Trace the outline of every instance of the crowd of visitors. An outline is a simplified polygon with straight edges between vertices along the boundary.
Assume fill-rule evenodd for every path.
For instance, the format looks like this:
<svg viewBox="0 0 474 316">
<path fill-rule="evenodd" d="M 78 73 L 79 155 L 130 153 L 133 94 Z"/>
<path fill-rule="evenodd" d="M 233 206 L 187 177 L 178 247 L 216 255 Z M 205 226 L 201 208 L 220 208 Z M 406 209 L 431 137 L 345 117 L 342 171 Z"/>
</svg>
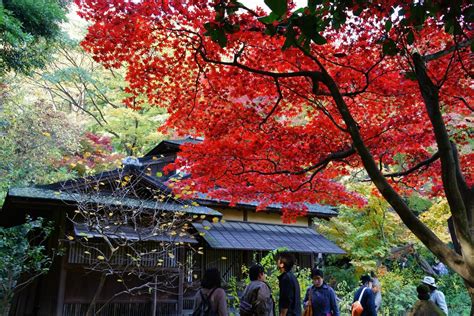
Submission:
<svg viewBox="0 0 474 316">
<path fill-rule="evenodd" d="M 272 291 L 266 280 L 265 269 L 259 264 L 254 264 L 249 269 L 250 282 L 246 287 L 240 299 L 239 311 L 241 316 L 339 316 L 338 299 L 336 293 L 324 280 L 323 271 L 317 268 L 311 270 L 312 285 L 306 289 L 303 301 L 301 303 L 300 285 L 292 270 L 295 263 L 295 257 L 290 253 L 284 252 L 279 254 L 276 264 L 280 273 L 278 277 L 279 283 L 279 291 L 278 310 L 276 310 L 275 302 L 272 296 Z M 196 295 L 194 305 L 193 316 L 229 316 L 227 306 L 225 290 L 221 287 L 221 276 L 217 269 L 213 268 L 205 271 L 201 284 L 201 288 Z M 352 316 L 375 316 L 380 311 L 382 304 L 382 291 L 380 282 L 375 274 L 362 275 L 360 279 L 360 285 L 355 292 L 351 309 Z M 408 315 L 414 316 L 449 315 L 444 294 L 438 290 L 434 277 L 425 276 L 417 288 L 418 300 Z"/>
</svg>

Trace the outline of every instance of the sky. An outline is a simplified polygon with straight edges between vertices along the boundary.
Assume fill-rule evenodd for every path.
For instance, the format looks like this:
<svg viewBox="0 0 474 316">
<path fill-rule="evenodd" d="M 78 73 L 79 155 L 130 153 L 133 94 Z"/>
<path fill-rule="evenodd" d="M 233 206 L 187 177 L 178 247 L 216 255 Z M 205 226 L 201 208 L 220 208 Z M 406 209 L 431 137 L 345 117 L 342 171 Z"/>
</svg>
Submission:
<svg viewBox="0 0 474 316">
<path fill-rule="evenodd" d="M 254 9 L 258 6 L 262 7 L 262 8 L 266 9 L 268 8 L 264 2 L 264 0 L 240 0 L 240 2 L 244 4 L 246 6 L 252 9 Z M 307 0 L 294 0 L 297 6 L 297 8 L 302 7 L 307 5 Z"/>
</svg>

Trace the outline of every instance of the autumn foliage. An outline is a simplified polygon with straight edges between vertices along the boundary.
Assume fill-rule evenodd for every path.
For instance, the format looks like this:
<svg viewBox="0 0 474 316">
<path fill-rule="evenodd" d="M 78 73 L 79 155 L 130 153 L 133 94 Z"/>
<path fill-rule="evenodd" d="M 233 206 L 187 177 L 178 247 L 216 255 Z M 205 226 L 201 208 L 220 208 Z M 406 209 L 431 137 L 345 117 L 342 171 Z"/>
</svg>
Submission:
<svg viewBox="0 0 474 316">
<path fill-rule="evenodd" d="M 472 9 L 466 1 L 448 5 L 440 1 L 413 2 L 405 1 L 362 2 L 336 1 L 336 6 L 326 1 L 309 1 L 306 7 L 300 9 L 285 1 L 265 1 L 269 8 L 252 10 L 235 1 L 121 1 L 81 0 L 81 15 L 92 23 L 83 45 L 99 61 L 108 67 L 126 67 L 129 97 L 125 101 L 129 107 L 139 108 L 144 100 L 168 109 L 170 117 L 165 128 L 173 128 L 181 134 L 204 137 L 203 143 L 184 146 L 176 166 L 185 166 L 193 176 L 183 183 L 193 191 L 205 192 L 230 201 L 258 200 L 262 207 L 275 202 L 286 204 L 288 218 L 305 207 L 302 202 L 363 205 L 365 201 L 347 188 L 348 179 L 371 180 L 416 235 L 445 261 L 456 254 L 435 249 L 433 245 L 441 242 L 407 208 L 402 198 L 415 190 L 425 194 L 447 195 L 454 217 L 457 234 L 466 241 L 463 252 L 473 245 L 473 237 L 463 225 L 472 220 L 472 198 L 464 198 L 474 183 L 474 155 L 472 149 L 472 103 L 473 99 L 471 46 L 472 42 Z M 451 198 L 449 177 L 456 177 L 464 197 Z M 468 268 L 459 266 L 461 273 L 466 279 Z"/>
</svg>

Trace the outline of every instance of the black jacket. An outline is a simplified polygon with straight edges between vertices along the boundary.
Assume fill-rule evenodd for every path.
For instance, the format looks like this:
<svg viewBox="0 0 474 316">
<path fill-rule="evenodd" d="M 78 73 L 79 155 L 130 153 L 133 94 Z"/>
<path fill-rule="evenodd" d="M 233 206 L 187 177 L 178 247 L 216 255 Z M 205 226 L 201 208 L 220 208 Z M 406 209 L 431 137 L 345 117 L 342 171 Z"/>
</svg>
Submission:
<svg viewBox="0 0 474 316">
<path fill-rule="evenodd" d="M 282 273 L 278 278 L 279 280 L 279 287 L 280 291 L 279 300 L 279 307 L 280 311 L 283 309 L 288 309 L 288 316 L 301 316 L 301 304 L 300 289 L 299 284 L 296 278 L 293 273 L 290 271 Z"/>
</svg>

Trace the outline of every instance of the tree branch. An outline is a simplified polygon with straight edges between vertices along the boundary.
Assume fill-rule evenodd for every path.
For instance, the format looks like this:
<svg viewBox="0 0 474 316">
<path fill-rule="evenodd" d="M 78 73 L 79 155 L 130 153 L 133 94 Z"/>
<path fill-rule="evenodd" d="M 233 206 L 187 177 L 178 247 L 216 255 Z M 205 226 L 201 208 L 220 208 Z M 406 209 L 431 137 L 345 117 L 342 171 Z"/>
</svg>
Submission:
<svg viewBox="0 0 474 316">
<path fill-rule="evenodd" d="M 387 174 L 384 174 L 384 177 L 389 177 L 393 178 L 396 177 L 400 177 L 408 175 L 417 170 L 425 166 L 429 165 L 433 162 L 439 159 L 439 154 L 437 151 L 433 156 L 428 159 L 425 160 L 420 162 L 414 166 L 404 171 L 391 173 Z"/>
</svg>

